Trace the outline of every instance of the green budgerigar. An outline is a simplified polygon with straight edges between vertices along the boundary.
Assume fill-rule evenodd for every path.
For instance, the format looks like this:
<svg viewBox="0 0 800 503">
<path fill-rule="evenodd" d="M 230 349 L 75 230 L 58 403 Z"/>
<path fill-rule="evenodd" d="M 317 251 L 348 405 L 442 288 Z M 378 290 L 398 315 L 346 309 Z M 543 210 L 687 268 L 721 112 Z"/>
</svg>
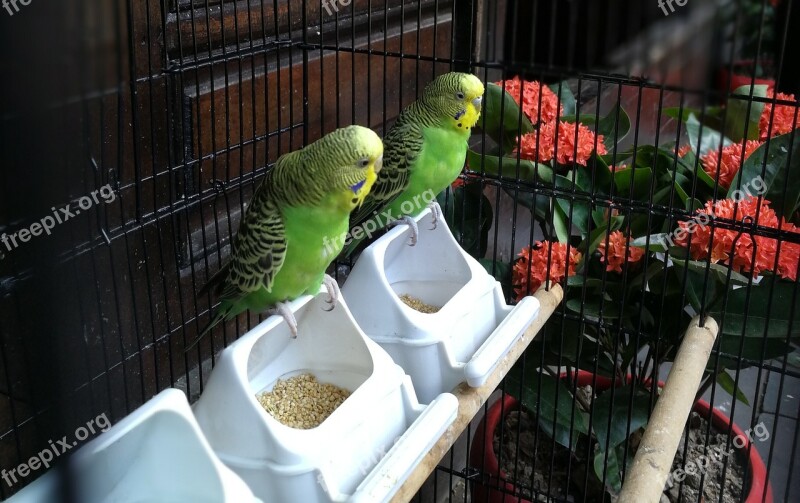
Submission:
<svg viewBox="0 0 800 503">
<path fill-rule="evenodd" d="M 384 138 L 385 154 L 384 165 L 372 190 L 359 210 L 352 213 L 346 256 L 350 255 L 364 238 L 376 230 L 401 222 L 409 224 L 412 230 L 411 244 L 416 244 L 418 233 L 416 223 L 411 217 L 430 205 L 434 211 L 434 226 L 442 211 L 434 201 L 434 197 L 457 178 L 464 166 L 471 129 L 477 122 L 480 116 L 484 86 L 480 79 L 471 74 L 452 72 L 439 76 L 427 85 L 420 99 L 405 108 Z"/>
<path fill-rule="evenodd" d="M 316 294 L 323 282 L 329 291 L 331 308 L 335 307 L 339 293 L 336 281 L 324 272 L 341 251 L 351 212 L 362 204 L 372 188 L 382 167 L 383 145 L 378 135 L 369 129 L 358 126 L 349 126 L 335 131 L 300 150 L 281 156 L 256 191 L 244 215 L 234 242 L 230 260 L 200 292 L 212 289 L 218 294 L 220 302 L 209 324 L 196 341 L 186 348 L 191 348 L 219 322 L 231 319 L 246 310 L 282 315 L 296 338 L 298 325 L 286 303 L 305 294 Z"/>
</svg>

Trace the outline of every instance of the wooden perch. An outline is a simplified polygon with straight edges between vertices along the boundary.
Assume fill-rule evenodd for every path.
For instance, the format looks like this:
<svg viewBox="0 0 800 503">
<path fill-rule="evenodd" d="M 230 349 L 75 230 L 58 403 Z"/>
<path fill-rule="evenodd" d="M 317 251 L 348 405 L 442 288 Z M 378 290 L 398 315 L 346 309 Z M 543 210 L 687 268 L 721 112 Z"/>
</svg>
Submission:
<svg viewBox="0 0 800 503">
<path fill-rule="evenodd" d="M 700 383 L 718 333 L 718 324 L 710 317 L 705 318 L 705 327 L 699 327 L 699 317 L 695 317 L 690 323 L 664 387 L 651 416 L 631 468 L 626 477 L 618 502 L 623 503 L 658 503 L 668 478 L 687 420 L 695 401 L 695 395 Z"/>
<path fill-rule="evenodd" d="M 441 460 L 475 416 L 547 321 L 563 298 L 563 291 L 560 285 L 553 285 L 548 292 L 542 287 L 533 295 L 540 301 L 540 313 L 489 377 L 485 384 L 479 388 L 471 388 L 464 382 L 452 391 L 459 402 L 458 415 L 450 427 L 426 455 L 393 497 L 391 501 L 395 503 L 402 503 L 410 501 L 422 486 Z"/>
</svg>

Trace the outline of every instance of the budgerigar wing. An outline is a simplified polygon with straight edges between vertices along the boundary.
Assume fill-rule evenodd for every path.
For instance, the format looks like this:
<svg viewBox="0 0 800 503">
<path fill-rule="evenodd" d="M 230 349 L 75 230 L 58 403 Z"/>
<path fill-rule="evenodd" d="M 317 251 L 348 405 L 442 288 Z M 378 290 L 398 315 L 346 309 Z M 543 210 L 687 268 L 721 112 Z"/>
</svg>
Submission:
<svg viewBox="0 0 800 503">
<path fill-rule="evenodd" d="M 374 186 L 360 208 L 353 211 L 350 220 L 350 228 L 361 224 L 394 200 L 401 193 L 407 188 L 409 183 L 410 171 L 421 151 L 423 144 L 423 137 L 421 128 L 407 115 L 401 114 L 397 122 L 390 130 L 384 140 L 385 149 L 383 167 Z"/>
<path fill-rule="evenodd" d="M 234 243 L 227 280 L 220 295 L 220 299 L 235 299 L 257 290 L 263 287 L 271 291 L 275 277 L 284 262 L 288 246 L 282 214 L 269 193 L 268 186 L 269 179 L 256 192 L 242 222 Z"/>
</svg>

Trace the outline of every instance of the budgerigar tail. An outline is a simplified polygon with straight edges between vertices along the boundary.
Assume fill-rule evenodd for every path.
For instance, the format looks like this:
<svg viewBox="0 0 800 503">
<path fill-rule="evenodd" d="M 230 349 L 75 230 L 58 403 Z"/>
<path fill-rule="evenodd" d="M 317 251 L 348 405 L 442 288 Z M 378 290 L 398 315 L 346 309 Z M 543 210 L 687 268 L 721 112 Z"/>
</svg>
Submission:
<svg viewBox="0 0 800 503">
<path fill-rule="evenodd" d="M 211 320 L 196 339 L 190 344 L 185 348 L 185 353 L 189 351 L 201 341 L 214 327 L 225 319 L 227 314 L 226 310 L 219 309 Z"/>
</svg>

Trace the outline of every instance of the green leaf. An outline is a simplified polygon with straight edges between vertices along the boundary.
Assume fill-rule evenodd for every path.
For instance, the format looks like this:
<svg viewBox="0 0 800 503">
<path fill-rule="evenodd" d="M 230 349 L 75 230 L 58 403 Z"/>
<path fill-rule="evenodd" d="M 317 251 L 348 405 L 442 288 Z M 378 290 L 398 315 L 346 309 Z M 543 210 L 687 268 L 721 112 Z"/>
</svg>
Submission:
<svg viewBox="0 0 800 503">
<path fill-rule="evenodd" d="M 621 472 L 622 469 L 615 449 L 608 451 L 608 457 L 606 465 L 606 452 L 603 448 L 598 448 L 595 453 L 593 463 L 595 474 L 601 482 L 604 480 L 606 484 L 615 494 L 620 492 L 622 487 Z"/>
<path fill-rule="evenodd" d="M 681 108 L 679 107 L 667 107 L 662 109 L 662 115 L 668 117 L 679 120 L 683 122 L 687 121 L 692 114 L 698 116 L 702 115 L 702 110 L 686 107 Z"/>
<path fill-rule="evenodd" d="M 595 152 L 593 155 L 594 163 L 589 162 L 589 168 L 594 178 L 594 183 L 590 184 L 585 188 L 593 188 L 596 193 L 608 195 L 611 193 L 611 186 L 614 179 L 611 171 L 605 160 Z"/>
<path fill-rule="evenodd" d="M 689 198 L 685 203 L 685 209 L 690 212 L 693 213 L 702 208 L 704 208 L 704 204 L 696 198 Z"/>
<path fill-rule="evenodd" d="M 617 104 L 609 113 L 609 114 L 600 121 L 597 128 L 597 133 L 604 135 L 604 144 L 610 152 L 615 146 L 625 138 L 630 130 L 631 125 L 629 116 L 618 102 Z"/>
<path fill-rule="evenodd" d="M 666 233 L 661 233 L 648 236 L 643 236 L 632 240 L 630 244 L 632 247 L 643 248 L 651 252 L 666 252 L 667 248 L 666 243 L 670 240 L 670 235 Z"/>
<path fill-rule="evenodd" d="M 716 375 L 716 382 L 729 394 L 736 397 L 736 399 L 748 406 L 751 406 L 745 394 L 737 387 L 733 378 L 725 371 L 724 371 Z"/>
<path fill-rule="evenodd" d="M 553 225 L 558 241 L 562 243 L 568 242 L 571 234 L 569 226 L 568 217 L 564 212 L 560 204 L 553 207 Z"/>
<path fill-rule="evenodd" d="M 506 377 L 506 391 L 516 398 L 528 410 L 537 416 L 539 425 L 545 433 L 558 443 L 570 449 L 574 449 L 579 439 L 579 434 L 588 434 L 588 419 L 586 413 L 579 409 L 569 389 L 563 381 L 555 379 L 548 375 L 542 375 L 534 364 L 525 365 L 524 374 L 520 363 L 513 367 Z"/>
<path fill-rule="evenodd" d="M 608 390 L 599 395 L 593 402 L 592 408 L 594 431 L 599 443 L 602 448 L 614 448 L 627 440 L 628 436 L 646 425 L 649 417 L 649 391 L 640 386 L 628 385 Z"/>
<path fill-rule="evenodd" d="M 602 318 L 606 320 L 620 318 L 620 310 L 619 301 L 609 300 L 605 300 L 601 298 L 596 298 L 586 299 L 585 302 L 579 298 L 566 300 L 565 305 L 570 311 L 597 319 L 601 318 L 601 302 L 602 304 Z"/>
<path fill-rule="evenodd" d="M 486 93 L 479 125 L 489 136 L 499 144 L 503 145 L 505 152 L 510 152 L 516 143 L 516 137 L 535 131 L 533 126 L 512 97 L 499 86 L 490 82 L 486 87 Z"/>
<path fill-rule="evenodd" d="M 622 227 L 624 221 L 624 217 L 619 216 L 611 218 L 611 226 L 610 231 L 607 222 L 600 221 L 596 229 L 594 229 L 584 241 L 583 240 L 577 249 L 586 256 L 591 256 L 603 241 L 608 233 L 618 230 Z"/>
<path fill-rule="evenodd" d="M 569 82 L 565 80 L 559 84 L 555 84 L 548 86 L 558 97 L 563 108 L 563 115 L 566 116 L 574 115 L 576 110 L 576 100 L 569 86 Z"/>
<path fill-rule="evenodd" d="M 764 103 L 760 102 L 752 101 L 749 97 L 752 86 L 753 97 L 767 97 L 767 85 L 758 85 L 754 86 L 746 85 L 735 90 L 733 94 L 745 96 L 749 98 L 742 98 L 731 97 L 728 101 L 728 110 L 726 122 L 726 135 L 736 142 L 741 141 L 745 135 L 745 129 L 747 129 L 747 139 L 752 140 L 757 140 L 760 134 L 759 127 L 760 118 L 764 109 Z"/>
<path fill-rule="evenodd" d="M 765 143 L 755 150 L 747 159 L 732 183 L 727 198 L 734 198 L 738 186 L 746 194 L 757 195 L 760 189 L 765 189 L 764 198 L 772 203 L 772 208 L 781 216 L 791 218 L 800 201 L 800 134 L 793 140 L 791 132 L 784 135 L 774 137 L 770 140 L 769 145 Z M 791 155 L 792 165 L 787 164 Z M 762 178 L 762 170 L 766 171 Z"/>
<path fill-rule="evenodd" d="M 698 267 L 706 264 L 687 260 L 673 259 L 673 264 L 678 271 L 677 276 L 684 286 L 686 295 L 693 308 L 698 312 L 709 307 L 722 293 L 723 289 L 720 288 L 713 275 L 709 273 L 709 278 L 711 281 L 706 282 L 705 270 L 699 270 Z"/>
<path fill-rule="evenodd" d="M 562 197 L 555 197 L 556 202 L 567 219 L 571 218 L 571 223 L 581 232 L 584 237 L 588 234 L 591 207 L 590 203 L 580 200 L 576 197 L 576 192 L 588 192 L 586 187 L 591 185 L 591 178 L 587 171 L 581 168 L 570 171 L 569 178 L 559 175 L 554 175 L 555 186 L 571 196 L 572 201 Z"/>
<path fill-rule="evenodd" d="M 618 193 L 634 199 L 642 200 L 648 198 L 652 175 L 652 168 L 632 167 L 622 170 L 618 170 L 613 173 L 613 177 Z"/>
<path fill-rule="evenodd" d="M 597 121 L 596 133 L 604 136 L 603 143 L 608 151 L 612 151 L 616 145 L 624 139 L 630 130 L 631 125 L 629 117 L 623 108 L 617 103 L 607 115 L 597 120 L 596 114 L 582 114 L 578 117 L 571 115 L 562 117 L 563 121 L 573 123 L 577 120 L 584 125 L 594 125 Z"/>
<path fill-rule="evenodd" d="M 800 336 L 800 293 L 795 297 L 796 282 L 787 281 L 771 276 L 764 276 L 758 285 L 752 285 L 748 288 L 739 288 L 728 293 L 726 306 L 721 302 L 708 311 L 721 324 L 721 333 L 739 337 L 744 333 L 745 337 L 759 338 L 778 338 L 784 340 L 789 336 L 794 337 Z M 726 310 L 723 323 L 723 306 Z"/>
<path fill-rule="evenodd" d="M 485 254 L 488 247 L 488 234 L 493 222 L 493 212 L 491 204 L 487 197 L 483 194 L 481 184 L 470 184 L 453 190 L 450 186 L 437 196 L 437 201 L 443 209 L 445 219 L 455 238 L 466 252 L 476 258 L 482 258 Z"/>
<path fill-rule="evenodd" d="M 549 166 L 542 164 L 514 157 L 504 156 L 498 159 L 498 155 L 493 155 L 487 154 L 483 156 L 479 153 L 472 150 L 467 150 L 467 158 L 470 168 L 475 171 L 480 171 L 509 179 L 517 180 L 517 172 L 519 175 L 519 180 L 533 183 L 538 180 L 547 183 L 552 183 L 553 171 Z"/>
<path fill-rule="evenodd" d="M 538 221 L 543 221 L 547 220 L 551 205 L 551 201 L 550 197 L 540 194 L 524 191 L 517 191 L 517 193 L 512 189 L 504 188 L 505 192 L 514 199 L 516 203 L 521 205 L 531 210 Z"/>
<path fill-rule="evenodd" d="M 707 126 L 703 126 L 691 112 L 686 122 L 686 130 L 693 150 L 699 157 L 705 154 L 710 150 L 719 150 L 721 143 L 724 147 L 733 143 L 719 132 Z"/>
</svg>

